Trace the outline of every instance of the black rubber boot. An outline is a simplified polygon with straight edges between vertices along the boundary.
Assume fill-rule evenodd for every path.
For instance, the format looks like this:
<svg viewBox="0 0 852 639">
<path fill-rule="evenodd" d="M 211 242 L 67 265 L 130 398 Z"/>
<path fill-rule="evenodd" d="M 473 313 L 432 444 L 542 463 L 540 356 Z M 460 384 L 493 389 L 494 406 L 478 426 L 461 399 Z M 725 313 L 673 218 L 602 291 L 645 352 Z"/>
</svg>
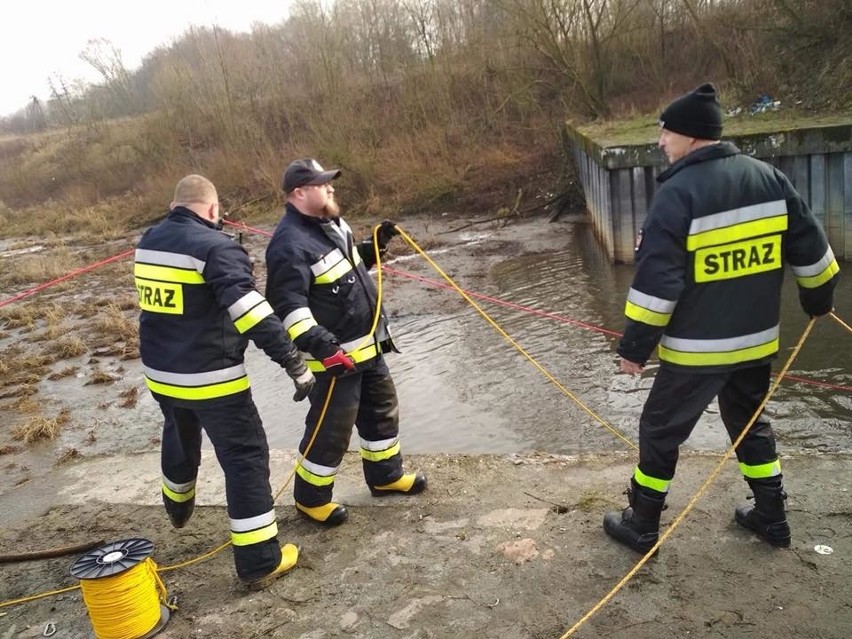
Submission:
<svg viewBox="0 0 852 639">
<path fill-rule="evenodd" d="M 194 512 L 195 497 L 183 502 L 175 502 L 169 499 L 164 494 L 163 499 L 164 507 L 173 527 L 179 529 L 184 527 Z"/>
<path fill-rule="evenodd" d="M 616 511 L 606 513 L 604 520 L 604 530 L 618 542 L 644 554 L 648 552 L 658 541 L 660 516 L 665 502 L 665 494 L 643 488 L 631 479 L 630 486 L 627 491 L 629 507 L 620 512 Z"/>
<path fill-rule="evenodd" d="M 737 507 L 735 511 L 735 519 L 738 524 L 754 532 L 774 546 L 781 547 L 789 547 L 791 542 L 791 532 L 786 517 L 784 502 L 787 496 L 783 489 L 781 476 L 765 480 L 747 480 L 753 492 L 755 501 L 755 506 L 747 505 Z"/>
</svg>

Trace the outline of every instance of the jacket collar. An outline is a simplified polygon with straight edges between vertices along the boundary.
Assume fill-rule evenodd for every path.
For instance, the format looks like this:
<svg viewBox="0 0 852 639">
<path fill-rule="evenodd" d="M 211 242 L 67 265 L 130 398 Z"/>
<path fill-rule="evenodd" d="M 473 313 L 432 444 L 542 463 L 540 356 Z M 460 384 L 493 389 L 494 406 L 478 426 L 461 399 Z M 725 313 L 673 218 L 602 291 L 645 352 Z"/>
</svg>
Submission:
<svg viewBox="0 0 852 639">
<path fill-rule="evenodd" d="M 657 181 L 662 183 L 669 179 L 675 174 L 686 167 L 708 161 L 728 157 L 739 154 L 740 150 L 731 142 L 719 142 L 721 143 L 700 148 L 688 154 L 670 166 L 657 177 Z"/>
<path fill-rule="evenodd" d="M 216 224 L 208 220 L 203 219 L 190 209 L 180 206 L 178 206 L 170 210 L 169 215 L 170 218 L 175 219 L 185 220 L 202 224 L 214 230 L 219 230 Z"/>
</svg>

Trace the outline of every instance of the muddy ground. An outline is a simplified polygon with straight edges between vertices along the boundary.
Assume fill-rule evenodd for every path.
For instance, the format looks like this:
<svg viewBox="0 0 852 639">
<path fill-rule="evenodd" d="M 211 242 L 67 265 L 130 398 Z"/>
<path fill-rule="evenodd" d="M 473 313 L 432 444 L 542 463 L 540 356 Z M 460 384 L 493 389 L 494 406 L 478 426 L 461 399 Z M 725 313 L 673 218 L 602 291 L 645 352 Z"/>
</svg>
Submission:
<svg viewBox="0 0 852 639">
<path fill-rule="evenodd" d="M 349 454 L 339 476 L 335 496 L 352 507 L 350 521 L 328 532 L 297 517 L 285 481 L 294 460 L 291 446 L 273 450 L 272 486 L 283 494 L 277 502 L 282 540 L 301 544 L 303 554 L 296 569 L 262 593 L 248 593 L 237 583 L 228 550 L 200 563 L 162 574 L 179 607 L 158 637 L 188 637 L 539 638 L 559 638 L 630 570 L 639 557 L 608 540 L 600 528 L 604 511 L 619 507 L 635 457 L 615 446 L 577 456 L 532 453 L 497 455 L 436 454 L 407 456 L 407 465 L 428 473 L 430 489 L 420 497 L 373 499 L 364 487 L 356 454 Z M 100 346 L 91 336 L 87 352 L 46 364 L 49 374 L 72 364 L 78 370 L 53 382 L 29 380 L 29 394 L 0 396 L 3 483 L 0 489 L 0 554 L 14 554 L 94 541 L 142 537 L 155 543 L 154 560 L 165 567 L 208 551 L 228 539 L 221 474 L 212 455 L 206 453 L 200 476 L 198 509 L 186 529 L 172 530 L 158 503 L 158 421 L 153 403 L 145 396 L 131 335 Z M 733 461 L 728 461 L 718 481 L 653 560 L 574 635 L 580 637 L 844 638 L 852 636 L 852 457 L 847 452 L 819 453 L 788 449 L 784 456 L 794 546 L 789 550 L 772 549 L 732 524 L 732 511 L 748 493 Z M 450 233 L 460 222 L 426 217 L 404 223 L 433 253 L 475 240 L 477 231 L 488 229 L 490 238 L 462 252 L 449 251 L 436 258 L 461 285 L 486 293 L 495 293 L 489 273 L 507 257 L 552 249 L 554 238 L 543 219 L 483 225 Z M 79 590 L 0 608 L 0 639 L 42 636 L 48 623 L 55 624 L 57 638 L 93 636 Z M 69 572 L 74 556 L 0 564 L 0 603 L 76 584 Z M 70 294 L 79 312 L 65 328 L 85 335 L 92 322 L 80 299 L 131 287 L 126 263 L 90 276 L 84 294 L 68 287 L 39 300 L 68 303 Z M 389 290 L 396 308 L 451 315 L 465 309 L 463 300 L 408 281 Z M 684 454 L 664 526 L 678 514 L 719 459 L 711 454 Z M 13 428 L 25 423 L 36 403 L 48 418 L 67 410 L 67 419 L 55 440 L 26 445 L 11 438 Z M 33 334 L 50 329 L 41 320 L 31 327 L 4 326 L 0 346 L 41 350 L 45 340 L 30 340 Z M 426 267 L 412 260 L 405 268 L 435 277 Z M 254 254 L 262 255 L 263 237 L 248 240 Z"/>
</svg>

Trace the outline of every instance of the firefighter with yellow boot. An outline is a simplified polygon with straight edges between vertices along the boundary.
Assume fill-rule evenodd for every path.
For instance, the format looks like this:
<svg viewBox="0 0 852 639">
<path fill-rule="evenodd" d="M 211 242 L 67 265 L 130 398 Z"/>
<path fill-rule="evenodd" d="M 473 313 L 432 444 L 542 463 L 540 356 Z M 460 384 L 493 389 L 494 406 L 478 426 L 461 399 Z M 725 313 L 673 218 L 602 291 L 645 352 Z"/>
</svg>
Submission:
<svg viewBox="0 0 852 639">
<path fill-rule="evenodd" d="M 628 489 L 629 508 L 605 514 L 604 530 L 620 543 L 645 553 L 658 541 L 660 515 L 675 472 L 679 447 L 689 436 L 705 408 L 717 395 L 721 417 L 732 441 L 737 438 L 769 391 L 771 362 L 779 348 L 780 299 L 785 263 L 789 265 L 798 284 L 801 306 L 810 317 L 830 313 L 839 268 L 822 228 L 786 176 L 771 166 L 742 154 L 733 144 L 721 141 L 722 115 L 714 86 L 706 84 L 670 103 L 661 114 L 659 146 L 671 164 L 662 174 L 636 247 L 636 273 L 626 301 L 627 326 L 618 348 L 622 372 L 638 374 L 658 343 L 660 366 L 642 413 L 639 426 L 639 460 Z M 769 420 L 760 415 L 736 450 L 739 466 L 754 495 L 754 505 L 735 508 L 735 521 L 775 546 L 788 547 L 792 537 L 785 513 L 781 468 Z"/>
<path fill-rule="evenodd" d="M 167 218 L 144 233 L 136 248 L 134 272 L 140 307 L 140 349 L 146 382 L 165 418 L 162 439 L 162 495 L 166 512 L 175 528 L 183 528 L 194 510 L 196 481 L 201 455 L 201 428 L 207 433 L 225 475 L 227 503 L 235 567 L 240 580 L 253 589 L 262 588 L 295 565 L 299 551 L 293 544 L 278 545 L 276 516 L 269 481 L 269 452 L 265 432 L 252 398 L 243 356 L 250 339 L 294 379 L 296 401 L 306 398 L 316 380 L 262 295 L 256 290 L 249 257 L 244 248 L 222 233 L 217 192 L 212 182 L 199 175 L 188 175 L 178 182 Z"/>
<path fill-rule="evenodd" d="M 353 423 L 358 429 L 364 476 L 373 496 L 418 494 L 427 487 L 425 475 L 404 471 L 399 439 L 399 415 L 396 390 L 382 353 L 396 351 L 388 329 L 386 316 L 381 311 L 376 329 L 371 333 L 377 306 L 377 290 L 368 270 L 377 261 L 371 239 L 356 244 L 348 224 L 341 218 L 332 181 L 340 175 L 340 170 L 324 170 L 313 158 L 292 161 L 284 173 L 283 184 L 287 202 L 285 212 L 266 251 L 268 275 L 266 295 L 295 345 L 304 353 L 309 367 L 316 374 L 317 382 L 309 397 L 311 404 L 299 449 L 303 454 L 316 429 L 332 379 L 336 379 L 329 404 L 312 447 L 297 468 L 294 487 L 295 504 L 300 514 L 330 527 L 343 523 L 349 515 L 344 506 L 332 500 L 334 481 L 351 436 Z M 378 232 L 379 250 L 384 253 L 391 238 L 398 233 L 393 222 L 385 221 Z"/>
</svg>

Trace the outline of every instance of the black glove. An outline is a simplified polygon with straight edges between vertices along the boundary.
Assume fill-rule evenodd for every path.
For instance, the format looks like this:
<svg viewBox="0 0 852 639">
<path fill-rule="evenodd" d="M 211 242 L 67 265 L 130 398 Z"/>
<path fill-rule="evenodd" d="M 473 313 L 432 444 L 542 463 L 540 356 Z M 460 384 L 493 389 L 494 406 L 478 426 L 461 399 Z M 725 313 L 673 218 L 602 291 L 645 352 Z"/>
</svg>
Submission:
<svg viewBox="0 0 852 639">
<path fill-rule="evenodd" d="M 377 232 L 377 239 L 380 250 L 386 250 L 389 243 L 392 238 L 400 234 L 394 221 L 386 220 L 381 223 Z"/>
</svg>

